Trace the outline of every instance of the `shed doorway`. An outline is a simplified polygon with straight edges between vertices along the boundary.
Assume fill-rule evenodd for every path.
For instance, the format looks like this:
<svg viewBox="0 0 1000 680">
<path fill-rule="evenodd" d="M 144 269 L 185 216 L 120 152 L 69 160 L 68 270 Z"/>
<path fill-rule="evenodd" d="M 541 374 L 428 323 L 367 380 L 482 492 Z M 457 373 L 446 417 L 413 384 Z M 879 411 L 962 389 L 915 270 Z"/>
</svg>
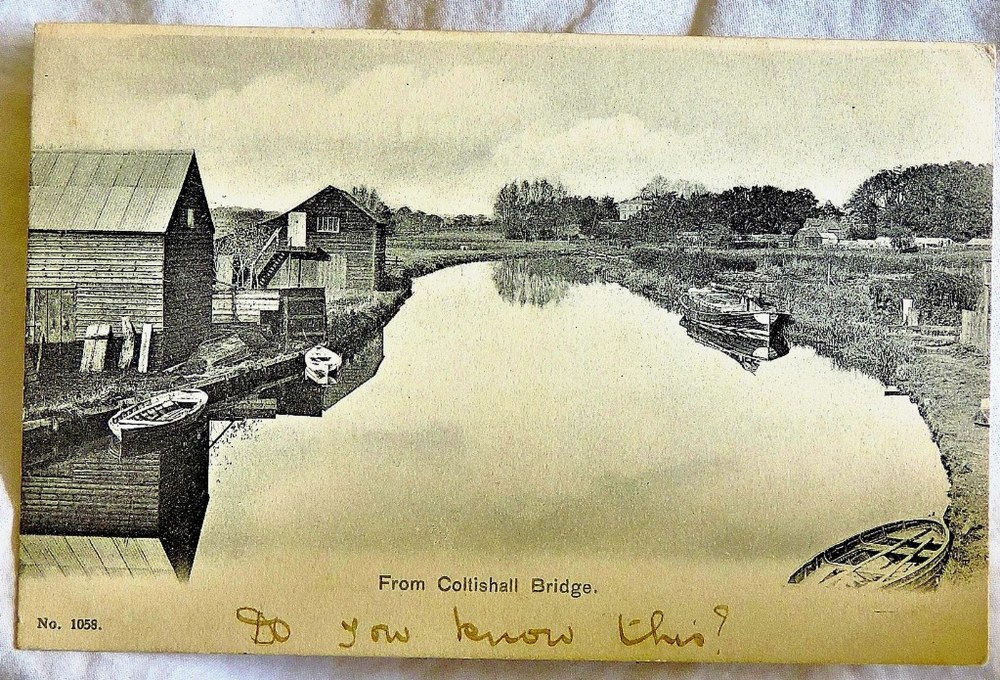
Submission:
<svg viewBox="0 0 1000 680">
<path fill-rule="evenodd" d="M 289 212 L 288 217 L 287 245 L 291 247 L 306 247 L 306 214 L 303 212 Z"/>
</svg>

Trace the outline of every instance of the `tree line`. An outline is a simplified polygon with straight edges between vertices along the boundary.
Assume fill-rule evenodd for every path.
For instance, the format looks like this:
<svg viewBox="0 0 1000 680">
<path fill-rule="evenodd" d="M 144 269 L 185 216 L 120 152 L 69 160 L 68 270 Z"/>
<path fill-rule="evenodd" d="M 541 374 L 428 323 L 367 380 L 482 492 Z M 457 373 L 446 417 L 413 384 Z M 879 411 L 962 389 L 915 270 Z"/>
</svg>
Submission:
<svg viewBox="0 0 1000 680">
<path fill-rule="evenodd" d="M 351 194 L 354 199 L 372 213 L 386 222 L 386 235 L 421 235 L 452 231 L 459 232 L 485 232 L 495 230 L 495 225 L 489 217 L 479 214 L 474 215 L 466 214 L 444 216 L 413 209 L 407 206 L 392 208 L 385 203 L 375 188 L 363 185 L 352 188 Z"/>
<path fill-rule="evenodd" d="M 844 207 L 866 227 L 863 237 L 888 236 L 893 238 L 922 237 L 947 237 L 959 241 L 990 236 L 992 221 L 992 191 L 993 169 L 991 164 L 974 164 L 962 161 L 945 164 L 925 164 L 904 168 L 899 167 L 881 171 L 864 181 L 852 194 Z"/>
<path fill-rule="evenodd" d="M 809 218 L 844 219 L 848 238 L 865 239 L 887 236 L 899 244 L 915 236 L 948 237 L 961 242 L 991 234 L 992 204 L 992 165 L 955 162 L 944 164 L 928 164 L 880 171 L 860 184 L 842 208 L 827 201 L 821 204 L 811 190 L 803 188 L 789 190 L 769 185 L 739 186 L 714 193 L 698 183 L 655 177 L 641 189 L 637 198 L 643 201 L 642 211 L 624 222 L 618 220 L 616 204 L 610 197 L 599 198 L 571 196 L 563 186 L 545 180 L 511 182 L 499 190 L 494 205 L 495 218 L 509 239 L 557 238 L 567 225 L 578 225 L 582 234 L 656 243 L 674 240 L 682 232 L 710 233 L 713 240 L 722 241 L 749 234 L 796 234 Z"/>
<path fill-rule="evenodd" d="M 496 193 L 492 217 L 481 215 L 440 216 L 403 206 L 393 209 L 386 205 L 373 187 L 353 187 L 352 196 L 372 212 L 387 221 L 389 234 L 418 235 L 450 231 L 469 232 L 499 232 L 508 238 L 526 240 L 566 238 L 579 234 L 600 238 L 617 238 L 656 243 L 673 240 L 684 231 L 711 235 L 714 240 L 736 239 L 745 234 L 795 234 L 809 218 L 843 218 L 850 238 L 869 239 L 885 235 L 900 243 L 917 236 L 948 237 L 961 242 L 991 234 L 992 212 L 992 165 L 958 161 L 945 164 L 926 164 L 882 170 L 862 182 L 841 208 L 828 201 L 821 204 L 810 189 L 784 189 L 770 185 L 738 186 L 715 192 L 696 182 L 655 176 L 638 192 L 644 209 L 626 222 L 619 219 L 618 204 L 611 196 L 583 196 L 571 194 L 563 184 L 544 179 L 510 181 Z"/>
<path fill-rule="evenodd" d="M 618 219 L 618 210 L 614 199 L 608 195 L 600 198 L 571 195 L 562 184 L 554 184 L 546 179 L 526 180 L 510 182 L 501 188 L 494 202 L 494 217 L 507 238 L 529 240 L 571 237 L 578 234 L 595 235 L 599 232 L 601 222 Z"/>
</svg>

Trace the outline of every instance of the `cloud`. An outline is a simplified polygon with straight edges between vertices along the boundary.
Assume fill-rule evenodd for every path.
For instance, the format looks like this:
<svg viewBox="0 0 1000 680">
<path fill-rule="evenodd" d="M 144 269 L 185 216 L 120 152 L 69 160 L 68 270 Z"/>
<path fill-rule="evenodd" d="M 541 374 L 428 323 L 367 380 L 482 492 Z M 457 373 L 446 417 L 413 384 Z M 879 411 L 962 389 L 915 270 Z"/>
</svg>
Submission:
<svg viewBox="0 0 1000 680">
<path fill-rule="evenodd" d="M 628 198 L 655 174 L 699 182 L 710 188 L 769 183 L 788 188 L 809 187 L 821 198 L 842 202 L 863 179 L 881 168 L 958 159 L 989 161 L 992 144 L 992 74 L 969 50 L 933 51 L 918 47 L 825 45 L 804 50 L 780 42 L 764 53 L 748 43 L 690 44 L 627 41 L 611 44 L 555 36 L 536 44 L 524 36 L 488 41 L 450 35 L 433 39 L 337 37 L 321 39 L 175 38 L 169 43 L 131 39 L 64 40 L 39 49 L 38 84 L 33 104 L 34 143 L 106 148 L 195 148 L 210 202 L 285 209 L 326 185 L 374 184 L 389 203 L 443 213 L 488 211 L 498 187 L 516 178 L 549 177 L 580 193 Z"/>
<path fill-rule="evenodd" d="M 691 145 L 689 141 L 668 128 L 652 128 L 635 116 L 626 114 L 611 117 L 587 118 L 564 130 L 533 127 L 500 144 L 490 161 L 499 175 L 508 179 L 543 177 L 561 181 L 574 192 L 598 195 L 610 194 L 622 197 L 632 194 L 655 173 L 686 173 L 691 169 L 685 166 L 684 160 Z"/>
</svg>

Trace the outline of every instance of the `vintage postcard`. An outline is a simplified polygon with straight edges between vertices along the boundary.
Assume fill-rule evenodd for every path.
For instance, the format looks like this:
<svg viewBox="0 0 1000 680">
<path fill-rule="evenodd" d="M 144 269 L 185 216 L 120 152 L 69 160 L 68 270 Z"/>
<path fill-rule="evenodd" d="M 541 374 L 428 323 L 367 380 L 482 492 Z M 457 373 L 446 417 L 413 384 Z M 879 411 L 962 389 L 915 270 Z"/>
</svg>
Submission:
<svg viewBox="0 0 1000 680">
<path fill-rule="evenodd" d="M 70 25 L 42 25 L 36 32 L 27 272 L 17 641 L 23 648 L 485 658 L 975 664 L 986 659 L 990 281 L 995 49 L 982 45 Z"/>
</svg>

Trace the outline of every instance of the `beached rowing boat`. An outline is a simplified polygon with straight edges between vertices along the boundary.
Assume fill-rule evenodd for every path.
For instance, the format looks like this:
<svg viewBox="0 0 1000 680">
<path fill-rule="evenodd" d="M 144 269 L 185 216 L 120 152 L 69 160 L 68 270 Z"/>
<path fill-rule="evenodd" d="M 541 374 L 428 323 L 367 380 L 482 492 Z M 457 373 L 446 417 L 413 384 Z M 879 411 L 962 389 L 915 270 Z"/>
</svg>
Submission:
<svg viewBox="0 0 1000 680">
<path fill-rule="evenodd" d="M 817 555 L 795 572 L 789 579 L 790 584 L 809 583 L 848 587 L 873 586 L 883 588 L 925 589 L 934 586 L 946 559 L 950 545 L 950 533 L 945 523 L 933 518 L 923 518 L 898 521 L 867 530 L 837 544 Z"/>
<path fill-rule="evenodd" d="M 209 398 L 204 391 L 196 389 L 182 389 L 167 392 L 152 396 L 133 405 L 122 408 L 109 419 L 108 426 L 117 439 L 123 442 L 135 436 L 152 435 L 162 436 L 193 420 L 204 410 Z"/>
</svg>

